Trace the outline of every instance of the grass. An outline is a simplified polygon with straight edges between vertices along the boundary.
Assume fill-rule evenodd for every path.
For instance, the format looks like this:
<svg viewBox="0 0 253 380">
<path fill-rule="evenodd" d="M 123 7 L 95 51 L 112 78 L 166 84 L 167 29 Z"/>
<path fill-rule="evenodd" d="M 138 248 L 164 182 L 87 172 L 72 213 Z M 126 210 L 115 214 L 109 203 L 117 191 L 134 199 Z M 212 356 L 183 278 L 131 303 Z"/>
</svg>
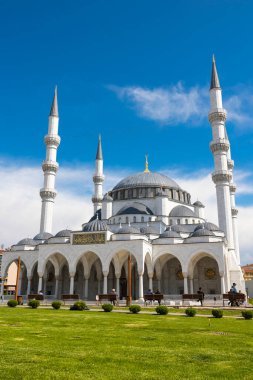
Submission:
<svg viewBox="0 0 253 380">
<path fill-rule="evenodd" d="M 253 331 L 253 321 L 230 318 L 225 319 L 191 318 L 180 316 L 160 316 L 147 314 L 109 313 L 94 311 L 81 312 L 65 310 L 17 308 L 13 309 L 2 307 L 0 311 L 0 379 L 32 380 L 43 379 L 47 380 L 98 379 L 146 379 L 153 380 L 163 378 L 175 380 L 180 379 L 252 379 Z"/>
</svg>

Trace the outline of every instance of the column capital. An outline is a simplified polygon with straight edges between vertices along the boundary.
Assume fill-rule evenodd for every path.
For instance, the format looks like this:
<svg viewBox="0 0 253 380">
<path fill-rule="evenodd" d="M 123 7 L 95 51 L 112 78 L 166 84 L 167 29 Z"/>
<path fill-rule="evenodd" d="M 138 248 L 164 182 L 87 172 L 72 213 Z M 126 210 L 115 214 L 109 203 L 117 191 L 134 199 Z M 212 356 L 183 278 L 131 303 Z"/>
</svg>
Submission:
<svg viewBox="0 0 253 380">
<path fill-rule="evenodd" d="M 38 272 L 38 276 L 41 278 L 43 278 L 43 273 L 42 272 Z"/>
<path fill-rule="evenodd" d="M 109 272 L 110 271 L 103 271 L 103 276 L 106 277 L 108 276 Z"/>
<path fill-rule="evenodd" d="M 145 271 L 138 271 L 138 276 L 143 276 L 144 272 Z"/>
<path fill-rule="evenodd" d="M 224 271 L 219 271 L 219 273 L 220 277 L 224 277 Z"/>
<path fill-rule="evenodd" d="M 69 272 L 69 276 L 72 277 L 76 276 L 75 275 L 75 272 Z"/>
<path fill-rule="evenodd" d="M 188 278 L 188 273 L 186 272 L 182 272 L 182 274 L 184 278 Z"/>
</svg>

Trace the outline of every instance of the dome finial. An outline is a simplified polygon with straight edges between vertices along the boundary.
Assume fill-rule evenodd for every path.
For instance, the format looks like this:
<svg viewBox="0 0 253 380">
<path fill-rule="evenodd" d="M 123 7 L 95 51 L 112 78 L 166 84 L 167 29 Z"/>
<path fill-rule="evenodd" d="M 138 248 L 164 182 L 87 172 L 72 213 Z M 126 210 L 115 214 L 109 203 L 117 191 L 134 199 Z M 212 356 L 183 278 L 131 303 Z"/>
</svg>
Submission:
<svg viewBox="0 0 253 380">
<path fill-rule="evenodd" d="M 146 158 L 145 167 L 144 173 L 149 173 L 148 164 L 148 156 L 146 153 L 145 158 Z"/>
</svg>

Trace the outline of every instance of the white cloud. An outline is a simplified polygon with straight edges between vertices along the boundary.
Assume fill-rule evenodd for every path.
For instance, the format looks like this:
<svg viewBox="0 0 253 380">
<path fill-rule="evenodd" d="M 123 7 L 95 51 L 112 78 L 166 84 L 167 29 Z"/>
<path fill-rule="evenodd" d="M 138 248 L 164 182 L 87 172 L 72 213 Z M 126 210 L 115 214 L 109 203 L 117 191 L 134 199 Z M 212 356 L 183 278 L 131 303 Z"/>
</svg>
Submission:
<svg viewBox="0 0 253 380">
<path fill-rule="evenodd" d="M 1 211 L 0 226 L 0 244 L 11 245 L 26 237 L 32 237 L 39 232 L 40 214 L 41 203 L 39 194 L 39 190 L 42 185 L 42 172 L 40 167 L 27 164 L 17 165 L 1 161 L 0 166 L 0 175 L 1 179 L 0 196 Z M 92 184 L 93 168 L 86 166 L 76 166 L 74 167 L 61 167 L 57 176 L 57 184 L 58 194 L 55 201 L 54 220 L 54 233 L 67 227 L 74 230 L 80 229 L 82 223 L 86 222 L 93 214 L 91 199 L 93 188 Z M 179 185 L 191 194 L 193 203 L 198 198 L 206 207 L 206 218 L 217 224 L 217 211 L 215 193 L 215 188 L 208 170 L 197 173 L 186 173 L 179 171 L 163 172 L 177 181 Z M 249 263 L 253 261 L 252 249 L 253 204 L 246 206 L 239 206 L 239 231 L 242 263 Z M 126 171 L 110 170 L 106 172 L 105 191 L 109 190 L 121 179 L 130 173 Z M 248 182 L 250 173 L 241 172 L 236 176 L 241 195 L 246 194 L 253 194 L 253 186 Z"/>
<path fill-rule="evenodd" d="M 139 116 L 156 122 L 162 125 L 177 125 L 181 123 L 188 123 L 192 125 L 199 125 L 207 117 L 209 110 L 209 92 L 208 87 L 195 86 L 188 89 L 180 82 L 175 85 L 165 88 L 160 87 L 151 89 L 138 86 L 129 86 L 125 87 L 109 86 L 110 90 L 114 91 L 121 100 L 125 101 L 133 107 Z M 253 96 L 253 89 L 241 86 L 230 89 L 232 94 L 224 98 L 224 107 L 228 113 L 228 120 L 242 127 L 248 128 L 253 126 L 253 116 L 252 112 Z"/>
</svg>

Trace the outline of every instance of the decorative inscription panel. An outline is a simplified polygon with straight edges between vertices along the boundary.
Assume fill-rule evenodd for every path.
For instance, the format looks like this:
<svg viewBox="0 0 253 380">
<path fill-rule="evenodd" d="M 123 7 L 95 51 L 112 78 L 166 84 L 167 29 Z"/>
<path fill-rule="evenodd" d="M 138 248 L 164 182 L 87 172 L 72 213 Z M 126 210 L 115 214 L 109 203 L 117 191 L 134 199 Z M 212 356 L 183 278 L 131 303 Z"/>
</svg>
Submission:
<svg viewBox="0 0 253 380">
<path fill-rule="evenodd" d="M 88 233 L 84 234 L 74 234 L 73 237 L 73 245 L 78 245 L 97 244 L 105 244 L 106 240 L 106 237 L 104 233 Z"/>
</svg>

